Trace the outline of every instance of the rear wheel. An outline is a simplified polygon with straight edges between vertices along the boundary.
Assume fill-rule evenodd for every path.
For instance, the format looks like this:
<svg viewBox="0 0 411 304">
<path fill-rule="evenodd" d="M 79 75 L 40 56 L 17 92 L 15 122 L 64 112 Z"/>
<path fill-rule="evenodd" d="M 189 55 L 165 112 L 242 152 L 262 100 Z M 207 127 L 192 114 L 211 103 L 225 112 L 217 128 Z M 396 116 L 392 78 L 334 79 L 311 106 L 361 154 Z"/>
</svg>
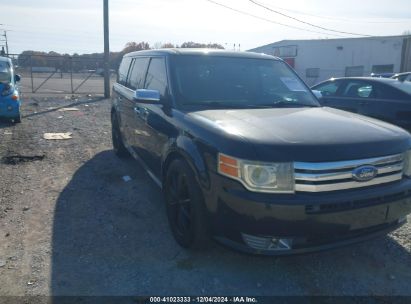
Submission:
<svg viewBox="0 0 411 304">
<path fill-rule="evenodd" d="M 125 158 L 130 156 L 130 155 L 124 144 L 121 133 L 117 118 L 115 113 L 112 113 L 111 117 L 112 125 L 112 138 L 113 148 L 116 155 L 121 158 Z"/>
<path fill-rule="evenodd" d="M 204 249 L 209 244 L 209 236 L 204 201 L 201 190 L 197 182 L 193 171 L 185 160 L 177 159 L 172 162 L 169 167 L 166 174 L 164 189 L 166 204 L 167 215 L 170 227 L 174 237 L 178 244 L 185 248 L 196 249 Z"/>
</svg>

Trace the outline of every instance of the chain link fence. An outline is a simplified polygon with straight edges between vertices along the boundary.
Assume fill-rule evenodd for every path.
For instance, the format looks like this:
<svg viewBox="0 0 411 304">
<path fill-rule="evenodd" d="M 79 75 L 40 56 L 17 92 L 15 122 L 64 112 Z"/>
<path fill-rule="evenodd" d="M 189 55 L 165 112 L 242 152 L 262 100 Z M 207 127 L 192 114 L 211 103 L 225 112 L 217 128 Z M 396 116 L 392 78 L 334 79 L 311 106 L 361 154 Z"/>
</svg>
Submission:
<svg viewBox="0 0 411 304">
<path fill-rule="evenodd" d="M 77 56 L 61 55 L 13 54 L 8 55 L 13 61 L 15 67 L 16 73 L 21 76 L 20 88 L 22 93 L 39 94 L 83 94 L 104 95 L 104 58 L 96 56 L 88 55 Z M 111 82 L 115 80 L 115 71 L 111 69 Z"/>
</svg>

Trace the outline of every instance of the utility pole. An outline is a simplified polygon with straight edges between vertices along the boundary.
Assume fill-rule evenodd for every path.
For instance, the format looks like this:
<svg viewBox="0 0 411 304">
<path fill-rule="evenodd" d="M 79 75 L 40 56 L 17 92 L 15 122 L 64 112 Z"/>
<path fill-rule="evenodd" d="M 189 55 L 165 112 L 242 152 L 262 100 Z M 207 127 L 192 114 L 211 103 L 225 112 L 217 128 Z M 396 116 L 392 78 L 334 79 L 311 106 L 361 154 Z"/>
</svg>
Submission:
<svg viewBox="0 0 411 304">
<path fill-rule="evenodd" d="M 109 9 L 108 0 L 103 0 L 104 2 L 104 97 L 109 99 L 110 95 L 110 81 L 109 60 Z"/>
<path fill-rule="evenodd" d="M 5 41 L 6 52 L 6 56 L 9 56 L 8 42 L 7 37 L 7 32 L 5 29 L 4 33 Z"/>
<path fill-rule="evenodd" d="M 1 34 L 0 36 L 3 36 L 5 39 L 6 40 L 2 40 L 0 41 L 5 42 L 5 45 L 4 45 L 6 49 L 5 51 L 5 55 L 8 56 L 9 54 L 8 43 L 7 36 L 7 32 L 5 29 L 2 35 Z"/>
</svg>

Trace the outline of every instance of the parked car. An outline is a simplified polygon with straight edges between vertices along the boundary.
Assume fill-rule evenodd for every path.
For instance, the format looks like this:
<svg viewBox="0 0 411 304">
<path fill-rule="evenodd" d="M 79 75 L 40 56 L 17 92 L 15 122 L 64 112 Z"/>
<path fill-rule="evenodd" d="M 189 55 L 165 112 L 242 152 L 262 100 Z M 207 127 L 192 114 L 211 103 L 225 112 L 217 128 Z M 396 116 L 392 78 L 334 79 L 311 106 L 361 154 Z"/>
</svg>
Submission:
<svg viewBox="0 0 411 304">
<path fill-rule="evenodd" d="M 124 56 L 119 69 L 117 82 L 113 87 L 111 117 L 114 152 L 121 157 L 131 155 L 142 162 L 143 167 L 164 192 L 167 216 L 173 236 L 181 246 L 188 248 L 203 248 L 211 236 L 217 241 L 243 251 L 260 254 L 291 254 L 323 249 L 361 241 L 377 235 L 384 234 L 402 225 L 411 211 L 411 135 L 401 128 L 376 120 L 336 109 L 321 107 L 313 93 L 289 66 L 278 58 L 262 54 L 209 50 L 172 49 L 134 52 Z"/>
<path fill-rule="evenodd" d="M 17 84 L 20 80 L 20 76 L 14 74 L 13 65 L 11 59 L 4 57 L 0 57 L 0 118 L 5 118 L 10 119 L 17 123 L 21 123 L 21 111 L 20 113 L 21 101 L 20 96 Z"/>
<path fill-rule="evenodd" d="M 321 105 L 336 108 L 380 119 L 409 129 L 411 126 L 411 82 L 403 82 L 392 79 L 380 78 L 352 77 L 348 78 L 341 78 L 331 79 L 316 85 L 312 87 L 313 90 L 320 91 L 323 97 L 319 98 Z"/>
<path fill-rule="evenodd" d="M 390 78 L 392 78 L 400 81 L 410 81 L 411 83 L 411 72 L 406 72 L 404 73 L 400 73 L 396 74 Z"/>
<path fill-rule="evenodd" d="M 392 73 L 371 73 L 370 76 L 376 78 L 390 78 L 396 74 Z"/>
</svg>

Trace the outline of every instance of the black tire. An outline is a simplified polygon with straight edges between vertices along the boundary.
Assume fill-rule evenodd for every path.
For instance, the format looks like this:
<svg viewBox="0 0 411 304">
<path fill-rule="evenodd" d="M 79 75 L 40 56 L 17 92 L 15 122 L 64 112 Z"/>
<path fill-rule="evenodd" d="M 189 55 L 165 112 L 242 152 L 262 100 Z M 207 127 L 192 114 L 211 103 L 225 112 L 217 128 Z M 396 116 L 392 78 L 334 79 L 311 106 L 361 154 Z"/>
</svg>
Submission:
<svg viewBox="0 0 411 304">
<path fill-rule="evenodd" d="M 22 119 L 21 114 L 18 114 L 20 115 L 14 118 L 13 119 L 14 123 L 21 123 Z"/>
<path fill-rule="evenodd" d="M 126 158 L 130 157 L 130 155 L 124 144 L 120 129 L 119 127 L 118 120 L 115 113 L 112 113 L 111 117 L 112 127 L 112 137 L 113 149 L 116 155 L 121 158 Z"/>
<path fill-rule="evenodd" d="M 203 195 L 201 190 L 198 184 L 193 171 L 187 163 L 187 162 L 181 159 L 175 159 L 167 169 L 164 186 L 164 191 L 168 221 L 172 232 L 175 239 L 180 246 L 190 249 L 204 249 L 208 247 L 210 238 Z"/>
</svg>

